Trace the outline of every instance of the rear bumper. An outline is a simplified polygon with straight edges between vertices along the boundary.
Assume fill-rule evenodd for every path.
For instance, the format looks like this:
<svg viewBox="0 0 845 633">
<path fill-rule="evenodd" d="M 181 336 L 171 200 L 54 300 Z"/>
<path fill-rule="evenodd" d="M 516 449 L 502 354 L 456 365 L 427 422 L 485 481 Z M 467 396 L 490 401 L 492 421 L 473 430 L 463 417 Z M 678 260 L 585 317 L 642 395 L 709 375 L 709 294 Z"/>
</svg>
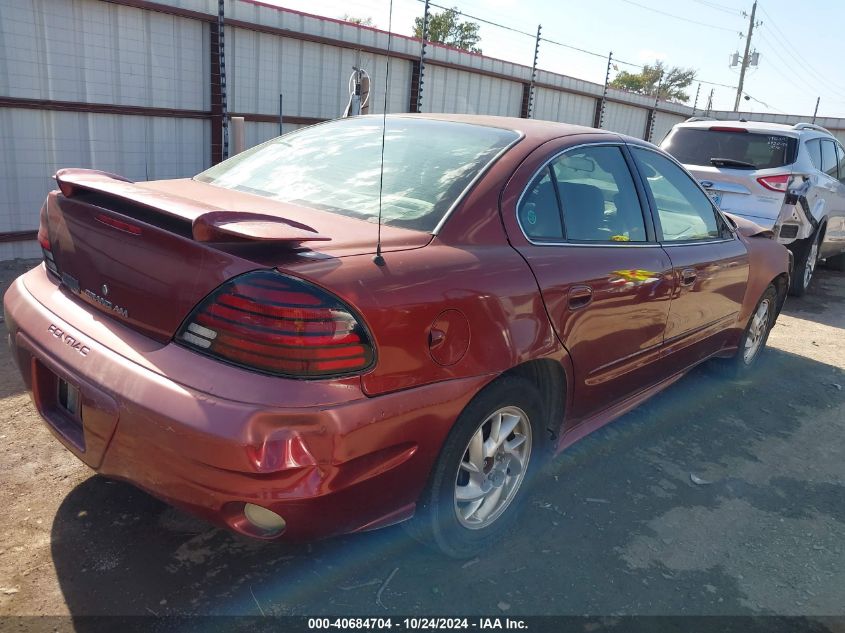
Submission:
<svg viewBox="0 0 845 633">
<path fill-rule="evenodd" d="M 735 215 L 753 222 L 762 228 L 772 230 L 776 223 L 776 218 L 765 217 L 761 217 L 745 213 L 738 212 L 731 210 L 728 213 Z"/>
<path fill-rule="evenodd" d="M 489 377 L 454 380 L 375 398 L 367 398 L 355 381 L 302 381 L 265 377 L 201 357 L 176 345 L 159 345 L 67 298 L 40 266 L 17 279 L 3 299 L 13 352 L 36 406 L 55 436 L 80 459 L 104 475 L 129 481 L 159 498 L 213 522 L 259 538 L 264 535 L 244 520 L 243 508 L 246 501 L 269 508 L 284 518 L 288 528 L 277 538 L 308 540 L 386 525 L 410 516 L 445 437 L 460 411 Z M 76 420 L 59 405 L 55 395 L 58 378 L 79 389 L 82 410 Z"/>
</svg>

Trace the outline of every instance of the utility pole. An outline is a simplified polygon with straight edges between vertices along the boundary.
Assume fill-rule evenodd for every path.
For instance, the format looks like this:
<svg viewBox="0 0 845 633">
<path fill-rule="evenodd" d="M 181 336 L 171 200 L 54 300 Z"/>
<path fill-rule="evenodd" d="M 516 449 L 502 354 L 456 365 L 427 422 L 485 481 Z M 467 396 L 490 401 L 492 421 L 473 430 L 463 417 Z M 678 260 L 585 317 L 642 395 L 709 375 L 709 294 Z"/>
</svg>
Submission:
<svg viewBox="0 0 845 633">
<path fill-rule="evenodd" d="M 744 55 L 741 61 L 741 67 L 735 102 L 734 111 L 738 112 L 741 97 L 743 89 L 746 70 L 752 60 L 749 55 L 752 36 L 755 25 L 755 19 L 757 4 L 757 0 L 755 0 L 752 6 L 746 40 Z"/>
<path fill-rule="evenodd" d="M 712 109 L 713 98 L 714 94 L 715 88 L 711 88 L 711 90 L 708 99 L 705 111 L 704 116 L 709 116 Z"/>
</svg>

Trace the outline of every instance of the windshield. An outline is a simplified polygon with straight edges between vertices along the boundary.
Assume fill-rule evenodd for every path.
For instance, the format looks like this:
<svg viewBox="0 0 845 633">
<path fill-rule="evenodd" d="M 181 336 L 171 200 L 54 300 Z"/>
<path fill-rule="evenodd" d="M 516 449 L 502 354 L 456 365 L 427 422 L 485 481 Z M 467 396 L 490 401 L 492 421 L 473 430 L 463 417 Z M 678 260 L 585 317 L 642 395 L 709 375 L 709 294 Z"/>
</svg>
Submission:
<svg viewBox="0 0 845 633">
<path fill-rule="evenodd" d="M 775 134 L 690 128 L 676 128 L 660 146 L 684 165 L 714 166 L 730 168 L 763 169 L 781 167 L 795 162 L 796 138 Z"/>
<path fill-rule="evenodd" d="M 299 130 L 250 149 L 199 174 L 194 179 L 220 186 L 374 222 L 378 219 L 383 119 L 377 116 L 344 119 Z M 476 125 L 416 118 L 387 117 L 384 139 L 384 164 L 381 220 L 385 224 L 431 232 L 472 181 L 501 151 L 520 137 L 515 131 Z"/>
</svg>

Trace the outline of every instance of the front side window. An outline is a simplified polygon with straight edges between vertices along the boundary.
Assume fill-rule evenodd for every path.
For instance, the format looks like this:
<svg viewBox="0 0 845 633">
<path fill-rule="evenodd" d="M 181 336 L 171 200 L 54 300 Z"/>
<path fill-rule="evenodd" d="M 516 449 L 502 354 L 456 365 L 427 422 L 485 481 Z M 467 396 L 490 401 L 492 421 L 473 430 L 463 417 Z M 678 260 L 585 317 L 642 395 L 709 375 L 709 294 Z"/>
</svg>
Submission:
<svg viewBox="0 0 845 633">
<path fill-rule="evenodd" d="M 664 241 L 668 242 L 713 239 L 723 237 L 715 210 L 710 199 L 694 182 L 691 177 L 669 159 L 653 151 L 636 148 L 632 148 L 641 172 L 654 199 Z"/>
<path fill-rule="evenodd" d="M 845 183 L 845 151 L 841 145 L 837 143 L 836 145 L 837 153 L 839 160 L 838 171 L 840 183 L 841 182 Z"/>
<path fill-rule="evenodd" d="M 380 182 L 382 207 L 382 222 L 389 225 L 431 232 L 477 175 L 487 167 L 499 153 L 520 138 L 515 131 L 485 126 L 417 118 L 387 117 L 384 131 L 382 117 L 364 116 L 345 119 L 301 129 L 245 151 L 199 174 L 197 180 L 219 186 L 373 222 L 378 222 Z M 384 132 L 383 173 L 382 171 L 382 137 Z"/>
<path fill-rule="evenodd" d="M 630 171 L 620 148 L 616 146 L 593 146 L 573 149 L 560 156 L 538 174 L 523 196 L 518 211 L 520 224 L 529 239 L 540 241 L 613 242 L 641 242 L 646 240 L 646 232 L 640 203 Z"/>
</svg>

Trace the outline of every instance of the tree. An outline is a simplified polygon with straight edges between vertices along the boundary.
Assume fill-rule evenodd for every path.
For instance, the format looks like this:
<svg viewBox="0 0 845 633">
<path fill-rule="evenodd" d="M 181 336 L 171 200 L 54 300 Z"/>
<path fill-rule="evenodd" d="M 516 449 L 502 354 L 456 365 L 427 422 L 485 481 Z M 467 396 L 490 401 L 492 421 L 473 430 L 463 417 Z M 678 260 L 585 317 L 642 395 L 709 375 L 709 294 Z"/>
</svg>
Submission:
<svg viewBox="0 0 845 633">
<path fill-rule="evenodd" d="M 460 13 L 455 7 L 439 13 L 431 14 L 428 23 L 428 41 L 437 42 L 475 53 L 482 53 L 481 49 L 476 45 L 480 42 L 479 27 L 477 23 L 466 21 L 462 22 L 459 18 Z M 423 17 L 417 17 L 414 21 L 414 36 L 422 39 L 423 31 Z"/>
<path fill-rule="evenodd" d="M 622 89 L 641 94 L 655 96 L 658 84 L 660 85 L 660 99 L 687 102 L 689 98 L 685 91 L 694 81 L 697 71 L 690 68 L 673 67 L 668 70 L 662 61 L 657 60 L 653 65 L 645 64 L 641 73 L 630 73 L 624 70 L 618 73 L 610 83 L 611 87 Z"/>
<path fill-rule="evenodd" d="M 368 17 L 362 18 L 353 16 L 349 14 L 344 14 L 341 20 L 348 22 L 358 25 L 363 26 L 374 26 L 372 17 Z"/>
</svg>

